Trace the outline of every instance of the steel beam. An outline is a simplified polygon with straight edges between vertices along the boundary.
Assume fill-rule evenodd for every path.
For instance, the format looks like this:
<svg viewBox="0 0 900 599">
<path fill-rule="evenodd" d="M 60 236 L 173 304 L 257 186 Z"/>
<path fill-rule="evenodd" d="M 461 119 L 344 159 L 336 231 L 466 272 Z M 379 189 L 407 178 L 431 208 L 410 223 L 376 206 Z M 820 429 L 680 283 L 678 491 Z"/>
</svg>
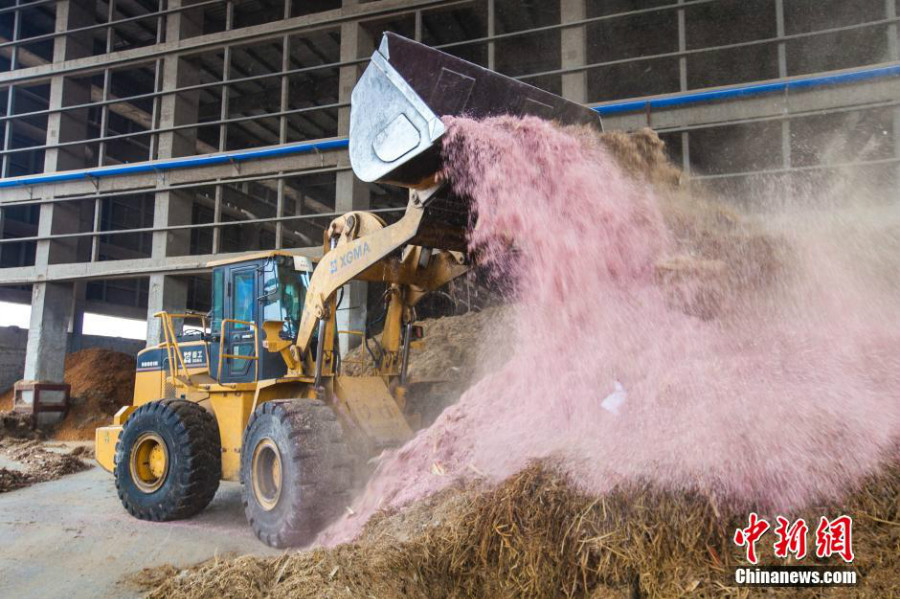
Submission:
<svg viewBox="0 0 900 599">
<path fill-rule="evenodd" d="M 169 273 L 183 275 L 200 273 L 208 270 L 206 266 L 211 261 L 237 257 L 247 254 L 244 252 L 226 253 L 167 257 L 163 259 L 155 258 L 147 258 L 128 260 L 105 261 L 97 263 L 87 263 L 51 264 L 40 268 L 28 266 L 3 269 L 3 279 L 0 284 L 5 285 L 28 285 L 36 280 L 44 282 L 50 281 L 63 283 L 81 280 L 97 280 L 123 278 L 131 278 Z M 321 255 L 321 247 L 291 249 L 290 251 L 315 258 Z"/>
<path fill-rule="evenodd" d="M 0 87 L 14 83 L 35 83 L 47 80 L 56 74 L 88 73 L 112 66 L 121 66 L 146 62 L 148 56 L 162 57 L 167 55 L 193 53 L 230 44 L 245 43 L 276 38 L 289 34 L 328 30 L 345 23 L 358 22 L 392 14 L 409 13 L 421 8 L 436 6 L 471 3 L 471 0 L 379 0 L 374 2 L 346 5 L 342 8 L 296 17 L 279 22 L 276 27 L 270 23 L 193 37 L 186 39 L 168 40 L 164 43 L 116 52 L 106 55 L 87 57 L 0 73 Z"/>
</svg>

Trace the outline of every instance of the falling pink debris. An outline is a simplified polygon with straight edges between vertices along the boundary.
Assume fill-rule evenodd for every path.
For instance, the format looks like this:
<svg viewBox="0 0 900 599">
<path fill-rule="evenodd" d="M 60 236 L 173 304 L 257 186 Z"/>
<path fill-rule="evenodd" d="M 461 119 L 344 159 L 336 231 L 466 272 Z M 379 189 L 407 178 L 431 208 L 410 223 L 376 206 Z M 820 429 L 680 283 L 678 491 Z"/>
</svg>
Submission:
<svg viewBox="0 0 900 599">
<path fill-rule="evenodd" d="M 603 493 L 619 483 L 648 480 L 671 490 L 694 489 L 733 504 L 785 511 L 822 499 L 836 498 L 869 473 L 896 447 L 900 424 L 900 301 L 861 283 L 852 268 L 845 268 L 838 238 L 794 238 L 798 264 L 791 285 L 779 288 L 783 297 L 723 320 L 700 320 L 671 307 L 653 277 L 654 264 L 671 247 L 653 189 L 624 175 L 600 144 L 590 144 L 540 119 L 501 117 L 479 121 L 448 117 L 443 146 L 445 175 L 457 193 L 472 198 L 479 222 L 469 241 L 493 268 L 516 280 L 514 354 L 503 367 L 480 380 L 427 429 L 384 459 L 350 515 L 335 523 L 319 539 L 329 545 L 353 539 L 370 516 L 381 507 L 405 505 L 477 473 L 497 482 L 515 473 L 533 459 L 556 458 L 573 481 L 592 493 Z M 620 393 L 613 410 L 603 401 Z M 520 251 L 510 252 L 510 239 Z"/>
</svg>

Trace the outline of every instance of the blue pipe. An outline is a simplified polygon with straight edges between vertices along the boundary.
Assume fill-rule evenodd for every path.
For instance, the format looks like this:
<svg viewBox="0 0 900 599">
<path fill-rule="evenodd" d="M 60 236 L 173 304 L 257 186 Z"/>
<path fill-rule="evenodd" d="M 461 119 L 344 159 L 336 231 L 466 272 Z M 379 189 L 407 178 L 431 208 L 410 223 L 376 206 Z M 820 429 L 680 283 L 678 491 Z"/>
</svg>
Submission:
<svg viewBox="0 0 900 599">
<path fill-rule="evenodd" d="M 227 163 L 348 148 L 348 138 L 335 138 L 323 141 L 303 142 L 255 150 L 246 150 L 201 156 L 155 161 L 110 167 L 101 167 L 77 171 L 19 177 L 11 179 L 0 179 L 0 189 L 40 184 L 92 179 L 129 174 L 135 174 L 223 164 Z M 680 94 L 646 100 L 634 100 L 601 105 L 591 108 L 602 116 L 656 109 L 670 108 L 706 102 L 756 96 L 767 94 L 862 82 L 874 79 L 900 76 L 900 65 L 886 66 L 830 75 L 805 77 L 786 81 L 732 87 L 725 89 Z"/>
<path fill-rule="evenodd" d="M 780 92 L 794 91 L 828 86 L 862 82 L 868 80 L 896 76 L 900 75 L 900 65 L 881 67 L 831 75 L 805 77 L 787 81 L 732 87 L 725 89 L 687 93 L 646 100 L 636 100 L 600 105 L 592 108 L 602 116 L 656 109 L 664 109 L 698 103 L 755 96 Z"/>
<path fill-rule="evenodd" d="M 349 141 L 345 138 L 338 138 L 323 141 L 303 142 L 255 150 L 245 150 L 233 152 L 123 165 L 111 167 L 101 167 L 77 171 L 38 175 L 8 179 L 0 179 L 0 188 L 4 188 L 69 181 L 84 180 L 129 174 L 139 174 L 151 172 L 162 172 L 184 168 L 208 166 L 259 159 L 347 148 Z"/>
</svg>

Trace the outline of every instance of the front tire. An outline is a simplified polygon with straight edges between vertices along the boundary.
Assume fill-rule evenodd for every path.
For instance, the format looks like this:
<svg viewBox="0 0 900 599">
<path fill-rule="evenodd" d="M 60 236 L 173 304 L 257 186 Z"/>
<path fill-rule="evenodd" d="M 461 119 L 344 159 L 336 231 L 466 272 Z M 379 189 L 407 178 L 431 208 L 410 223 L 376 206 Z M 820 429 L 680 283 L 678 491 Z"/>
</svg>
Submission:
<svg viewBox="0 0 900 599">
<path fill-rule="evenodd" d="M 241 470 L 242 496 L 246 517 L 258 538 L 274 548 L 309 544 L 321 529 L 340 514 L 348 503 L 351 482 L 352 456 L 343 436 L 343 431 L 332 410 L 321 401 L 308 399 L 268 401 L 251 414 L 243 441 Z"/>
<path fill-rule="evenodd" d="M 139 519 L 155 521 L 168 521 L 188 518 L 202 511 L 211 501 L 217 490 L 221 476 L 221 455 L 220 440 L 215 418 L 198 404 L 182 400 L 167 399 L 143 404 L 126 421 L 116 446 L 114 475 L 119 498 L 128 512 Z"/>
</svg>

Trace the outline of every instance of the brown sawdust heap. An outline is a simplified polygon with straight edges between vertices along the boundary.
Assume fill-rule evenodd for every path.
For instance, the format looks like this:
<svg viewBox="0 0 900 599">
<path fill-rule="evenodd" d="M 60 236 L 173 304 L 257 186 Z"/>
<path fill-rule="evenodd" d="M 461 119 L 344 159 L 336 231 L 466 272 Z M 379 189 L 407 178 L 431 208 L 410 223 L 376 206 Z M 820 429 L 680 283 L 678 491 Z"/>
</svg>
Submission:
<svg viewBox="0 0 900 599">
<path fill-rule="evenodd" d="M 70 409 L 64 420 L 52 432 L 52 438 L 59 440 L 93 440 L 95 428 L 108 424 L 111 418 L 121 406 L 128 405 L 132 402 L 135 373 L 135 359 L 130 355 L 106 349 L 89 348 L 66 355 L 64 381 L 70 385 Z M 11 388 L 0 397 L 0 410 L 12 410 L 13 392 Z"/>
<path fill-rule="evenodd" d="M 0 395 L 0 411 L 8 411 L 12 409 L 14 397 L 14 392 L 13 388 L 9 388 Z"/>
<path fill-rule="evenodd" d="M 20 412 L 0 412 L 0 440 L 6 437 L 16 439 L 35 439 L 43 437 L 43 432 L 33 429 L 33 421 L 30 415 Z"/>
<path fill-rule="evenodd" d="M 633 132 L 614 131 L 597 134 L 592 129 L 583 127 L 571 127 L 566 130 L 580 138 L 587 138 L 588 142 L 595 138 L 604 146 L 626 172 L 634 177 L 644 179 L 658 187 L 676 187 L 680 185 L 682 177 L 681 171 L 671 163 L 665 152 L 665 144 L 652 129 L 646 128 Z"/>
<path fill-rule="evenodd" d="M 120 581 L 121 586 L 144 589 L 152 589 L 164 583 L 169 579 L 179 574 L 179 570 L 170 564 L 166 564 L 162 566 L 154 568 L 145 568 L 134 574 L 127 576 Z"/>
<path fill-rule="evenodd" d="M 36 440 L 14 445 L 4 449 L 5 453 L 12 459 L 23 464 L 29 469 L 45 480 L 51 480 L 64 475 L 82 471 L 88 467 L 78 458 L 85 452 L 80 448 L 75 448 L 71 452 L 63 454 L 46 449 L 41 442 Z"/>
<path fill-rule="evenodd" d="M 61 440 L 93 440 L 95 428 L 108 424 L 111 417 L 122 406 L 132 403 L 135 375 L 135 360 L 131 355 L 104 349 L 91 348 L 69 354 L 66 359 L 65 380 L 71 387 L 72 406 L 65 419 L 53 434 L 54 438 Z"/>
<path fill-rule="evenodd" d="M 748 597 L 747 589 L 733 587 L 732 568 L 744 561 L 740 550 L 730 540 L 736 528 L 746 526 L 746 514 L 723 514 L 709 497 L 658 491 L 650 485 L 621 489 L 601 498 L 584 495 L 547 464 L 536 464 L 498 486 L 488 490 L 472 488 L 446 490 L 399 513 L 381 514 L 369 523 L 358 541 L 327 550 L 315 549 L 272 558 L 249 557 L 211 561 L 175 573 L 169 565 L 164 572 L 169 577 L 146 596 L 151 599 L 244 599 L 388 597 L 420 598 L 523 597 Z M 897 596 L 900 586 L 900 468 L 895 460 L 839 505 L 828 505 L 790 516 L 817 523 L 819 516 L 846 513 L 854 517 L 854 546 L 861 583 L 853 588 L 799 589 L 767 589 L 770 597 L 870 597 Z M 773 557 L 770 541 L 758 543 L 763 563 L 785 564 Z M 837 558 L 822 563 L 842 565 Z M 808 557 L 803 564 L 816 563 Z"/>
<path fill-rule="evenodd" d="M 123 353 L 102 349 L 87 349 L 67 355 L 65 367 L 65 382 L 70 385 L 70 408 L 64 420 L 50 433 L 54 439 L 72 441 L 93 440 L 95 428 L 109 423 L 111 417 L 121 406 L 131 403 L 134 381 L 135 359 Z M 13 402 L 13 390 L 9 389 L 0 399 L 0 421 L 0 453 L 25 466 L 23 471 L 0 468 L 0 493 L 59 478 L 65 475 L 82 471 L 90 467 L 84 460 L 93 458 L 93 450 L 79 446 L 66 453 L 48 450 L 39 440 L 45 433 L 32 431 L 30 419 L 23 414 L 10 412 Z"/>
</svg>

